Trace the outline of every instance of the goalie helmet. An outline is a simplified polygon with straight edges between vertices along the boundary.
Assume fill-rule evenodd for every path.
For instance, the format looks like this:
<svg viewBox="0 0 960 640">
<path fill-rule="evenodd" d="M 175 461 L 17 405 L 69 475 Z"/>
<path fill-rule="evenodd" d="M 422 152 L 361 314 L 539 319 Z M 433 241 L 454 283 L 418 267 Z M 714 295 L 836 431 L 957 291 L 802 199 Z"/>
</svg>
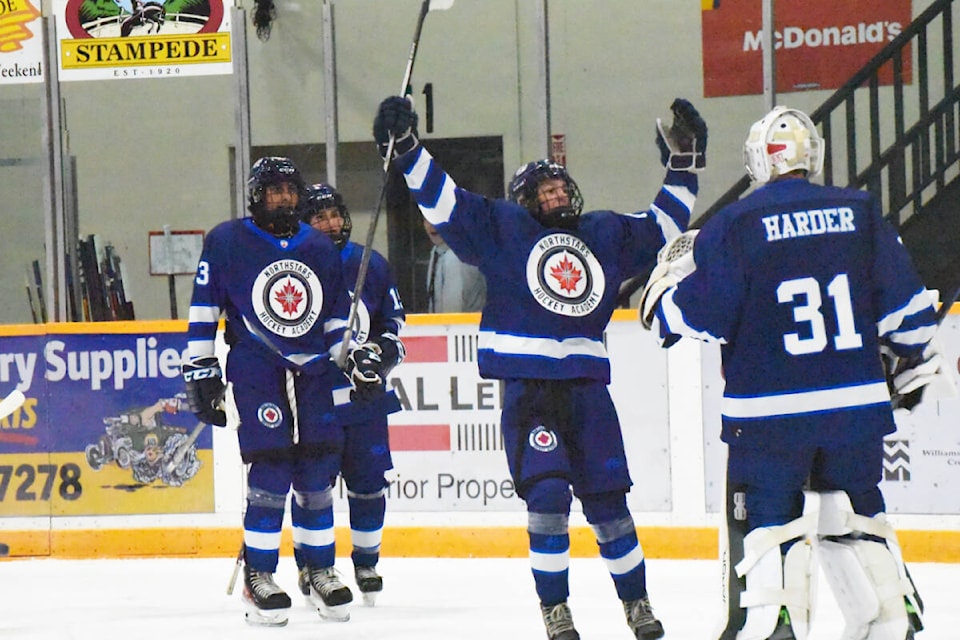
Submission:
<svg viewBox="0 0 960 640">
<path fill-rule="evenodd" d="M 823 141 L 811 119 L 804 112 L 778 105 L 761 119 L 752 125 L 744 146 L 744 162 L 747 173 L 754 182 L 764 184 L 780 176 L 796 170 L 804 170 L 808 179 L 814 177 L 822 171 L 824 159 Z"/>
<path fill-rule="evenodd" d="M 301 200 L 300 213 L 302 221 L 313 226 L 311 222 L 314 216 L 326 210 L 332 209 L 337 211 L 343 223 L 338 230 L 332 227 L 327 230 L 314 227 L 323 232 L 334 242 L 338 249 L 342 249 L 349 240 L 352 229 L 352 222 L 348 210 L 340 193 L 333 186 L 323 183 L 307 186 L 305 197 Z"/>
<path fill-rule="evenodd" d="M 299 230 L 299 215 L 296 206 L 304 197 L 305 183 L 298 169 L 290 159 L 285 157 L 264 157 L 257 160 L 251 169 L 247 184 L 247 206 L 257 226 L 279 237 L 290 237 Z M 266 205 L 266 188 L 288 182 L 297 190 L 298 198 L 293 207 L 281 207 L 268 211 Z"/>
<path fill-rule="evenodd" d="M 576 183 L 571 177 L 564 166 L 549 159 L 543 159 L 525 164 L 516 171 L 508 187 L 509 199 L 523 206 L 540 223 L 549 228 L 557 227 L 571 230 L 576 228 L 583 208 L 583 199 Z M 538 199 L 538 189 L 543 182 L 550 179 L 562 180 L 567 202 L 544 211 Z"/>
</svg>

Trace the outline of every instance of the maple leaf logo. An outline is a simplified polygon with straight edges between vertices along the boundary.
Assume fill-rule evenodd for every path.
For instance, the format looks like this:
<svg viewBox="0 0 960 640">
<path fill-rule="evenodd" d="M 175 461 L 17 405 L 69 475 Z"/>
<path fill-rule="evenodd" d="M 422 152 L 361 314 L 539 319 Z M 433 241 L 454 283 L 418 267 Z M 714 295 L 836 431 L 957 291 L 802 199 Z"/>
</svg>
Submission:
<svg viewBox="0 0 960 640">
<path fill-rule="evenodd" d="M 275 295 L 275 300 L 282 306 L 282 312 L 290 316 L 296 315 L 298 307 L 303 300 L 303 293 L 294 286 L 288 278 L 284 285 Z"/>
<path fill-rule="evenodd" d="M 551 274 L 559 283 L 561 289 L 571 293 L 575 291 L 577 285 L 582 278 L 582 271 L 574 267 L 573 263 L 569 259 L 565 254 L 563 258 L 557 265 L 550 268 Z"/>
</svg>

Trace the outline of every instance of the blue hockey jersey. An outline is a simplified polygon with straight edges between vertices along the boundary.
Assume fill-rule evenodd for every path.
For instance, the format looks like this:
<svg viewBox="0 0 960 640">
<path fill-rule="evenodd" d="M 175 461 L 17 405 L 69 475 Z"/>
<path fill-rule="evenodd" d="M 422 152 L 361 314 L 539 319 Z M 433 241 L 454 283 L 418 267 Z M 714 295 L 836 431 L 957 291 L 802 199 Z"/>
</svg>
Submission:
<svg viewBox="0 0 960 640">
<path fill-rule="evenodd" d="M 479 267 L 487 281 L 487 299 L 481 316 L 478 353 L 479 372 L 484 378 L 593 379 L 609 383 L 610 367 L 602 335 L 614 311 L 620 285 L 652 262 L 663 243 L 686 229 L 698 186 L 696 174 L 670 171 L 650 210 L 631 214 L 597 211 L 581 215 L 576 231 L 545 228 L 518 204 L 503 200 L 491 200 L 459 188 L 422 146 L 396 160 L 422 212 L 462 261 Z"/>
<path fill-rule="evenodd" d="M 721 343 L 725 387 L 722 408 L 724 441 L 747 437 L 845 440 L 857 433 L 890 433 L 895 429 L 879 349 L 882 342 L 902 356 L 920 352 L 936 331 L 934 305 L 893 227 L 883 220 L 876 201 L 868 192 L 813 184 L 802 178 L 772 182 L 724 209 L 704 225 L 694 244 L 695 271 L 663 295 L 657 314 L 662 338 L 674 334 Z"/>
<path fill-rule="evenodd" d="M 301 368 L 319 359 L 336 355 L 345 330 L 350 302 L 343 276 L 339 252 L 327 237 L 304 224 L 293 238 L 285 239 L 277 238 L 257 227 L 251 217 L 223 222 L 210 231 L 206 237 L 196 276 L 189 315 L 188 353 L 191 358 L 214 355 L 214 341 L 220 316 L 225 313 L 230 339 L 234 343 L 255 344 L 270 357 L 282 360 L 285 366 Z"/>
<path fill-rule="evenodd" d="M 374 338 L 386 335 L 398 336 L 405 323 L 405 313 L 390 265 L 384 257 L 376 251 L 371 251 L 362 291 L 361 301 L 357 309 L 357 317 L 352 334 L 357 343 L 363 343 Z M 341 252 L 345 280 L 352 296 L 362 258 L 363 246 L 348 240 Z"/>
</svg>

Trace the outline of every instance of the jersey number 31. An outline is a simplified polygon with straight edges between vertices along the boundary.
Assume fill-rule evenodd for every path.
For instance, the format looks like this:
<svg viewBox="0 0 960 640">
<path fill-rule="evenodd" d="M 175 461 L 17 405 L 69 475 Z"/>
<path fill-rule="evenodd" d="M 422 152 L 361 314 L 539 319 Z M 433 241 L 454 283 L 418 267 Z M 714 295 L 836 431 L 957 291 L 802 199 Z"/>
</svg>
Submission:
<svg viewBox="0 0 960 640">
<path fill-rule="evenodd" d="M 777 289 L 778 303 L 794 303 L 799 298 L 806 301 L 793 307 L 793 319 L 798 323 L 808 323 L 810 330 L 807 336 L 803 337 L 798 333 L 788 333 L 783 335 L 783 342 L 786 351 L 794 356 L 821 352 L 827 347 L 828 341 L 826 325 L 821 309 L 823 304 L 820 283 L 812 276 L 782 282 Z M 848 278 L 847 274 L 843 273 L 834 277 L 826 287 L 827 294 L 832 300 L 837 321 L 837 332 L 833 339 L 833 345 L 837 351 L 862 348 L 862 336 L 856 331 Z"/>
</svg>

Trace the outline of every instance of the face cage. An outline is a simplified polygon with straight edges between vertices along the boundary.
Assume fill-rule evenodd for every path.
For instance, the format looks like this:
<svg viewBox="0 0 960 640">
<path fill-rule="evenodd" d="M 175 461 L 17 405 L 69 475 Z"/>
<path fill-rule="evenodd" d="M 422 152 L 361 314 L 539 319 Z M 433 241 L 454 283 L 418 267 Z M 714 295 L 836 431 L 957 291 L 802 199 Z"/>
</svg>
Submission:
<svg viewBox="0 0 960 640">
<path fill-rule="evenodd" d="M 578 219 L 581 214 L 583 206 L 583 198 L 576 183 L 567 175 L 555 175 L 551 172 L 539 176 L 532 190 L 532 195 L 528 195 L 525 199 L 529 204 L 527 208 L 535 219 L 547 228 L 559 228 L 573 231 L 578 225 Z M 568 205 L 555 208 L 549 211 L 542 211 L 537 196 L 537 188 L 544 178 L 559 178 L 564 180 L 566 194 L 569 201 Z"/>
</svg>

